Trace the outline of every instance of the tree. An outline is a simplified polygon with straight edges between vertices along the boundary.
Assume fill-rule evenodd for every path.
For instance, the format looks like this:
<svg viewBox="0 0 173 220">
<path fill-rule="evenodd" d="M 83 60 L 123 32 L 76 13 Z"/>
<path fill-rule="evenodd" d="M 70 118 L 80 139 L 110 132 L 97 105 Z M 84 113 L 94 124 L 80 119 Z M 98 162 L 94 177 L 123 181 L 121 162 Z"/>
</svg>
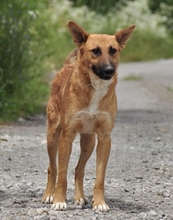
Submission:
<svg viewBox="0 0 173 220">
<path fill-rule="evenodd" d="M 158 1 L 152 0 L 148 0 L 148 3 L 150 8 L 153 13 L 158 13 L 165 17 L 164 25 L 166 26 L 169 32 L 173 33 L 173 0 L 156 0 Z"/>
<path fill-rule="evenodd" d="M 90 0 L 71 0 L 74 4 L 74 6 L 81 7 L 79 6 L 85 5 L 90 8 L 90 9 L 99 13 L 105 14 L 110 10 L 113 8 L 117 7 L 118 9 L 121 5 L 125 5 L 129 0 L 105 0 L 107 1 L 103 0 L 94 0 L 96 1 Z"/>
</svg>

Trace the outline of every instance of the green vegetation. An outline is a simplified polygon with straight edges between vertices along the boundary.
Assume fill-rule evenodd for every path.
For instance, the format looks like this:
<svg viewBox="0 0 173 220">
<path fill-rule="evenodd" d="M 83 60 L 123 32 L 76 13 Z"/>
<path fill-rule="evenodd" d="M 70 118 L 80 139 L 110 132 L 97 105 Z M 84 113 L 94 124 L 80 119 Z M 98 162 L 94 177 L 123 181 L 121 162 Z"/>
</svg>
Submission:
<svg viewBox="0 0 173 220">
<path fill-rule="evenodd" d="M 163 24 L 166 26 L 167 30 L 171 33 L 173 33 L 173 0 L 156 0 L 158 1 L 152 0 L 148 0 L 149 7 L 153 13 L 157 13 L 161 14 L 165 18 L 162 23 Z"/>
<path fill-rule="evenodd" d="M 41 8 L 43 5 L 31 1 L 29 2 L 20 0 L 12 1 L 4 0 L 1 1 L 0 14 L 1 19 L 0 22 L 0 121 L 15 119 L 20 116 L 27 116 L 40 110 L 43 97 L 47 94 L 47 86 L 43 79 L 42 70 L 43 72 L 43 61 L 46 55 L 43 49 L 47 45 L 43 42 L 42 48 L 39 41 L 42 39 L 42 33 L 37 32 L 37 28 L 40 28 L 40 22 L 37 14 L 40 12 L 34 11 L 36 7 Z"/>
<path fill-rule="evenodd" d="M 96 13 L 107 14 L 108 11 L 112 10 L 112 8 L 116 8 L 118 10 L 121 5 L 125 6 L 126 4 L 129 0 L 101 0 L 97 1 L 99 0 L 94 1 L 88 0 L 71 0 L 74 4 L 74 6 L 79 7 L 84 6 L 82 5 L 86 5 L 89 9 L 98 12 Z"/>
<path fill-rule="evenodd" d="M 166 88 L 169 92 L 173 92 L 173 87 L 167 86 Z"/>
<path fill-rule="evenodd" d="M 137 30 L 132 36 L 125 49 L 122 53 L 121 60 L 121 61 L 125 62 L 132 61 L 143 61 L 154 60 L 164 58 L 164 59 L 168 58 L 173 57 L 173 37 L 168 35 L 165 39 L 159 36 L 153 36 L 153 34 L 145 32 L 140 34 Z"/>
<path fill-rule="evenodd" d="M 129 81 L 138 81 L 142 79 L 141 77 L 133 74 L 130 74 L 126 76 L 122 79 L 124 80 Z"/>
<path fill-rule="evenodd" d="M 150 5 L 149 9 L 148 0 L 137 1 L 139 0 L 127 1 L 121 0 L 113 1 L 114 0 L 105 1 L 100 5 L 100 1 L 74 0 L 53 0 L 49 1 L 21 0 L 1 0 L 0 7 L 0 102 L 0 121 L 10 120 L 14 120 L 20 117 L 26 117 L 38 113 L 44 109 L 43 103 L 47 100 L 49 92 L 49 86 L 46 77 L 51 71 L 59 69 L 62 65 L 63 61 L 70 51 L 75 47 L 66 27 L 68 20 L 74 20 L 91 33 L 95 32 L 113 34 L 119 30 L 132 24 L 136 24 L 136 29 L 126 48 L 122 53 L 121 58 L 121 62 L 130 61 L 139 61 L 173 57 L 173 34 L 165 23 L 165 14 L 163 4 L 158 3 L 163 10 L 152 8 L 156 6 Z M 169 14 L 169 20 L 171 23 L 171 14 Z M 114 2 L 115 7 L 112 6 L 112 1 Z M 89 2 L 93 2 L 91 6 Z"/>
</svg>

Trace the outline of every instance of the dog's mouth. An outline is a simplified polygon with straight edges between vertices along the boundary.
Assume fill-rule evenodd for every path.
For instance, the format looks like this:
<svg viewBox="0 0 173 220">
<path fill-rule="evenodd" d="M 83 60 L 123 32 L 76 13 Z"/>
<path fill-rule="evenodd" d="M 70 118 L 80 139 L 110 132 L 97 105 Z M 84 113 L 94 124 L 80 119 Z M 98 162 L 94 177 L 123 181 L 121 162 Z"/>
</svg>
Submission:
<svg viewBox="0 0 173 220">
<path fill-rule="evenodd" d="M 110 65 L 105 65 L 99 66 L 93 65 L 92 67 L 92 71 L 101 79 L 106 80 L 110 80 L 115 73 L 115 66 L 112 64 L 108 64 Z"/>
</svg>

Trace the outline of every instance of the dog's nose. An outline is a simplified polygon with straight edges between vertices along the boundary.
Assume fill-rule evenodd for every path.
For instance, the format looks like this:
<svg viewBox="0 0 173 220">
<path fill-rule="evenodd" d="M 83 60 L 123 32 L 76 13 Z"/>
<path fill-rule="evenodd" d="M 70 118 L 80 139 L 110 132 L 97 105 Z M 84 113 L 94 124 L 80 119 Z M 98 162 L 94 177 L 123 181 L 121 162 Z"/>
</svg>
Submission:
<svg viewBox="0 0 173 220">
<path fill-rule="evenodd" d="M 111 65 L 107 65 L 106 67 L 105 65 L 104 72 L 106 76 L 110 76 L 110 77 L 114 74 L 115 70 L 115 68 Z"/>
</svg>

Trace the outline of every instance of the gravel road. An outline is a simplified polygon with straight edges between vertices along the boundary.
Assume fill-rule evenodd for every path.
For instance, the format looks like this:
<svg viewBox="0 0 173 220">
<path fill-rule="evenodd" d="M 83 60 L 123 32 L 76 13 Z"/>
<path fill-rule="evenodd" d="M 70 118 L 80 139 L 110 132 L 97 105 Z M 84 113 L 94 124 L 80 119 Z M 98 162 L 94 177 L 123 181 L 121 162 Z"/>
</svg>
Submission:
<svg viewBox="0 0 173 220">
<path fill-rule="evenodd" d="M 46 149 L 46 125 L 45 116 L 40 116 L 34 117 L 29 120 L 19 119 L 17 123 L 6 125 L 0 125 L 0 219 L 5 220 L 28 220 L 32 219 L 45 220 L 64 220 L 68 219 L 81 220 L 129 220 L 173 220 L 173 59 L 149 62 L 121 64 L 119 68 L 119 80 L 117 89 L 119 108 L 116 123 L 112 135 L 112 149 L 107 169 L 107 175 L 105 184 L 106 190 L 106 198 L 111 210 L 107 213 L 94 213 L 91 208 L 92 191 L 95 178 L 95 154 L 93 154 L 87 165 L 85 179 L 85 190 L 90 200 L 90 204 L 84 209 L 75 206 L 73 201 L 74 183 L 74 170 L 79 154 L 79 141 L 78 136 L 75 140 L 71 157 L 68 178 L 68 191 L 67 195 L 68 205 L 67 211 L 58 212 L 50 209 L 50 205 L 42 204 L 42 195 L 45 189 L 48 160 Z"/>
</svg>

